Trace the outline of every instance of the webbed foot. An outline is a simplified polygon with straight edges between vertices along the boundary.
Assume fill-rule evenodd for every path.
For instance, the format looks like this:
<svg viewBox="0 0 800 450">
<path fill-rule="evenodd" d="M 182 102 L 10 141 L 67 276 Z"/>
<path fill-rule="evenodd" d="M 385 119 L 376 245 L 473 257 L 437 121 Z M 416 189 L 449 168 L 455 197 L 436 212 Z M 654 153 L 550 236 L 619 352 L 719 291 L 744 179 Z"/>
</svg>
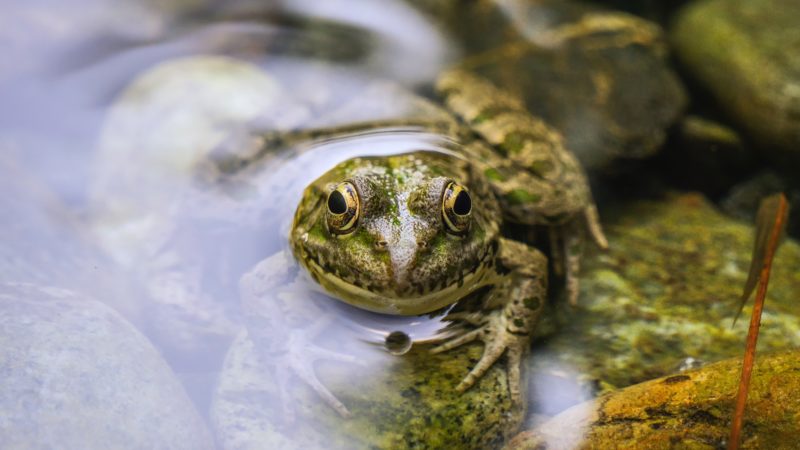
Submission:
<svg viewBox="0 0 800 450">
<path fill-rule="evenodd" d="M 483 341 L 485 348 L 479 361 L 456 387 L 457 392 L 464 392 L 473 386 L 492 366 L 502 355 L 506 355 L 508 386 L 512 401 L 517 404 L 522 401 L 520 374 L 522 359 L 530 343 L 530 336 L 527 334 L 511 332 L 508 326 L 508 320 L 502 310 L 496 310 L 491 312 L 481 325 L 474 329 L 466 330 L 461 334 L 432 349 L 431 353 L 439 353 L 447 351 L 476 340 Z"/>
<path fill-rule="evenodd" d="M 302 283 L 294 283 L 298 268 L 292 256 L 287 252 L 279 252 L 257 264 L 251 271 L 242 276 L 239 284 L 243 310 L 248 333 L 262 362 L 273 372 L 278 388 L 285 422 L 292 423 L 295 413 L 288 387 L 294 379 L 299 378 L 306 384 L 333 409 L 343 417 L 350 417 L 350 412 L 317 377 L 314 365 L 315 361 L 328 360 L 356 364 L 364 364 L 354 356 L 337 352 L 318 346 L 314 341 L 331 324 L 332 316 L 316 309 Z"/>
<path fill-rule="evenodd" d="M 275 378 L 277 383 L 284 416 L 285 420 L 289 423 L 294 422 L 295 412 L 291 398 L 288 394 L 290 385 L 295 378 L 299 378 L 317 394 L 324 402 L 341 416 L 345 418 L 351 417 L 351 413 L 346 407 L 321 381 L 317 376 L 314 367 L 315 362 L 325 360 L 356 364 L 362 364 L 355 356 L 333 351 L 319 346 L 314 343 L 314 339 L 329 323 L 330 319 L 321 319 L 308 329 L 298 329 L 290 331 L 287 339 L 278 352 L 273 351 L 263 355 L 266 363 L 274 368 Z"/>
</svg>

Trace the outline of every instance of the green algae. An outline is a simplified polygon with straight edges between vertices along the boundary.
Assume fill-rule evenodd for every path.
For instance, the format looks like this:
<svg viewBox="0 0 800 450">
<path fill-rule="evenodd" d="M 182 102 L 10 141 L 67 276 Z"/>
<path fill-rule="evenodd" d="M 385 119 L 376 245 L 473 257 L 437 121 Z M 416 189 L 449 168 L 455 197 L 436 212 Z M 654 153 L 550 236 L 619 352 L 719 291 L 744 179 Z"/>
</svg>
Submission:
<svg viewBox="0 0 800 450">
<path fill-rule="evenodd" d="M 292 407 L 298 418 L 292 423 L 287 423 L 284 412 L 277 401 L 263 401 L 280 395 L 268 369 L 260 365 L 250 339 L 243 333 L 235 342 L 228 356 L 212 410 L 216 430 L 224 446 L 256 448 L 260 445 L 286 445 L 299 448 L 433 448 L 461 449 L 498 447 L 520 426 L 525 410 L 510 401 L 504 364 L 497 364 L 472 388 L 462 395 L 454 388 L 481 356 L 482 346 L 476 343 L 440 354 L 430 354 L 430 346 L 416 346 L 410 352 L 375 371 L 359 365 L 325 362 L 316 365 L 320 380 L 350 409 L 351 417 L 342 418 L 322 402 L 319 397 L 301 382 L 293 383 L 287 395 L 292 399 Z"/>
<path fill-rule="evenodd" d="M 535 349 L 532 366 L 536 371 L 552 370 L 535 356 L 537 352 L 554 355 L 558 364 L 570 367 L 582 374 L 582 379 L 603 385 L 607 389 L 626 386 L 674 372 L 689 357 L 706 363 L 741 355 L 747 327 L 747 320 L 732 325 L 742 287 L 747 276 L 753 236 L 752 226 L 721 215 L 698 194 L 670 195 L 663 200 L 634 203 L 608 212 L 616 218 L 605 222 L 611 249 L 607 253 L 595 251 L 587 258 L 582 272 L 580 306 L 576 308 L 561 307 L 555 312 L 559 330 Z M 800 245 L 790 240 L 777 252 L 764 313 L 758 351 L 787 349 L 800 346 L 800 322 L 797 293 L 800 289 Z M 743 314 L 748 316 L 751 309 L 749 304 Z"/>
</svg>

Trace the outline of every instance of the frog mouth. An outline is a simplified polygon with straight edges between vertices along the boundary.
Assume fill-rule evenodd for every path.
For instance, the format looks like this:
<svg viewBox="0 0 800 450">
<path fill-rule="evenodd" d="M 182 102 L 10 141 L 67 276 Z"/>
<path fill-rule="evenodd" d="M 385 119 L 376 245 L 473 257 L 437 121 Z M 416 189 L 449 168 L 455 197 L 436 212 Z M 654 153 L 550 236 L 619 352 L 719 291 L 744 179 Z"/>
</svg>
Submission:
<svg viewBox="0 0 800 450">
<path fill-rule="evenodd" d="M 342 301 L 356 307 L 383 314 L 404 315 L 419 315 L 438 310 L 461 299 L 477 289 L 493 282 L 489 275 L 491 271 L 486 270 L 488 264 L 481 262 L 476 269 L 468 273 L 442 288 L 419 294 L 395 295 L 385 292 L 376 292 L 346 281 L 325 269 L 312 259 L 306 260 L 309 271 L 314 274 L 317 281 L 327 292 Z"/>
</svg>

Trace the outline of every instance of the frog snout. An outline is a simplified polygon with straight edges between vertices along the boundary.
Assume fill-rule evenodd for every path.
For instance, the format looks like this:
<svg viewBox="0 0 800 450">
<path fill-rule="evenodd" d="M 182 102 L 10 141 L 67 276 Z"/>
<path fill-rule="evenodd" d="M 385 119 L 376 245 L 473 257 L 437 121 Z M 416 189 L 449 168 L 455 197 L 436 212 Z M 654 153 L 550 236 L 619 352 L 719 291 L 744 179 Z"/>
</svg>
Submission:
<svg viewBox="0 0 800 450">
<path fill-rule="evenodd" d="M 403 242 L 396 245 L 389 249 L 393 282 L 396 293 L 400 295 L 407 293 L 413 282 L 413 275 L 417 262 L 418 248 L 415 240 L 411 242 Z"/>
</svg>

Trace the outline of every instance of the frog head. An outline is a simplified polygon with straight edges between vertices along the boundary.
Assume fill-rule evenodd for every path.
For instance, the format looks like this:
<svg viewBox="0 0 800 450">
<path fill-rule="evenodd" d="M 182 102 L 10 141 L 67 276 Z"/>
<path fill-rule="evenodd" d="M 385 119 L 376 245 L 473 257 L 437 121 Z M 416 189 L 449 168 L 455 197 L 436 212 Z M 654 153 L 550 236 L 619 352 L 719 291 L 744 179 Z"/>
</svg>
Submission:
<svg viewBox="0 0 800 450">
<path fill-rule="evenodd" d="M 453 303 L 481 285 L 494 261 L 498 236 L 499 208 L 487 184 L 466 161 L 449 154 L 418 151 L 395 156 L 354 158 L 339 164 L 307 187 L 295 214 L 290 239 L 295 256 L 317 282 L 330 294 L 352 305 L 377 312 L 410 315 L 431 312 Z"/>
</svg>

